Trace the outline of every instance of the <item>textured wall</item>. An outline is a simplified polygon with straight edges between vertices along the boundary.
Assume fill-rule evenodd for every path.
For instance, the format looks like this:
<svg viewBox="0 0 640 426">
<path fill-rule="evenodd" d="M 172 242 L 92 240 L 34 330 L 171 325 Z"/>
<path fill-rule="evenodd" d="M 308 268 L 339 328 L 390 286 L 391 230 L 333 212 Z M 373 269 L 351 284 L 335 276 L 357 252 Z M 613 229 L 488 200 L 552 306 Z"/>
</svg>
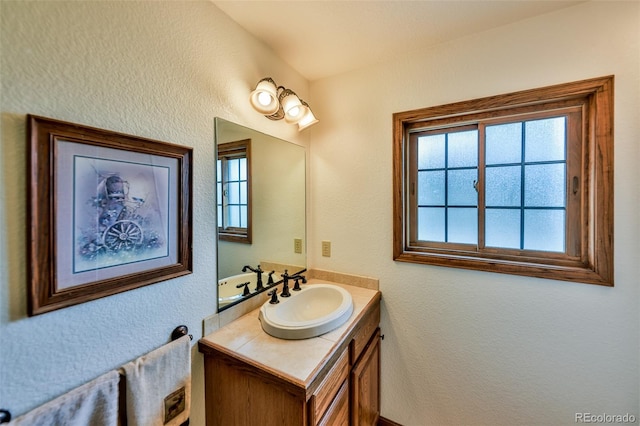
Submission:
<svg viewBox="0 0 640 426">
<path fill-rule="evenodd" d="M 206 2 L 0 2 L 0 231 L 0 405 L 16 415 L 164 343 L 175 325 L 186 322 L 197 340 L 201 334 L 201 319 L 215 311 L 215 289 L 213 116 L 218 116 L 302 144 L 312 139 L 309 266 L 379 277 L 383 298 L 383 415 L 406 425 L 503 424 L 574 424 L 574 412 L 638 413 L 638 295 L 640 220 L 638 216 L 640 75 L 639 10 L 637 2 L 594 2 L 460 40 L 372 67 L 314 83 L 309 98 L 305 80 Z M 391 253 L 391 116 L 393 112 L 609 74 L 616 74 L 615 205 L 616 288 L 593 286 L 392 262 Z M 31 113 L 181 144 L 194 146 L 194 274 L 32 318 L 26 318 L 25 267 L 25 116 Z M 264 119 L 249 108 L 246 94 L 259 78 L 269 75 L 293 88 L 312 104 L 322 122 L 300 135 L 290 126 Z M 203 424 L 202 361 L 194 347 L 194 425 Z M 332 258 L 321 257 L 320 240 L 332 240 Z"/>
<path fill-rule="evenodd" d="M 195 342 L 202 336 L 202 319 L 216 311 L 215 203 L 214 119 L 215 115 L 304 145 L 307 141 L 291 126 L 267 120 L 249 108 L 248 93 L 259 79 L 268 75 L 296 89 L 305 99 L 309 87 L 305 80 L 208 2 L 1 2 L 0 7 L 1 22 L 0 179 L 0 407 L 10 409 L 14 417 L 107 371 L 164 344 L 175 326 L 187 323 Z M 25 115 L 29 113 L 194 147 L 193 274 L 80 305 L 30 318 L 26 317 L 26 249 L 25 234 L 26 142 Z M 204 425 L 202 359 L 193 345 L 193 425 Z"/>
<path fill-rule="evenodd" d="M 386 63 L 311 83 L 313 106 L 323 121 L 311 130 L 310 266 L 318 268 L 379 277 L 383 296 L 382 341 L 382 415 L 405 425 L 503 425 L 526 424 L 550 425 L 575 424 L 575 412 L 640 415 L 638 390 L 640 238 L 639 192 L 640 76 L 640 5 L 636 2 L 588 2 L 578 6 L 391 59 Z M 392 113 L 615 73 L 615 288 L 394 262 L 392 256 Z M 332 240 L 332 258 L 321 257 L 320 240 Z"/>
</svg>

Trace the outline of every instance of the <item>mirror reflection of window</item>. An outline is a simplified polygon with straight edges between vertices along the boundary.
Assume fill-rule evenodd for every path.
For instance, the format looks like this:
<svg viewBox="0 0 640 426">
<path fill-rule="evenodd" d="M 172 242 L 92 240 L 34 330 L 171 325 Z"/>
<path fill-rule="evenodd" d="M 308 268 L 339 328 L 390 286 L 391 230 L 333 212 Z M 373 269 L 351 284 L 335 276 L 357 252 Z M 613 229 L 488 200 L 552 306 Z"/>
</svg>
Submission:
<svg viewBox="0 0 640 426">
<path fill-rule="evenodd" d="M 250 244 L 252 235 L 251 228 L 251 181 L 250 177 L 251 151 L 251 139 L 218 144 L 217 175 L 217 198 L 218 238 L 222 240 Z"/>
<path fill-rule="evenodd" d="M 242 289 L 237 289 L 233 283 L 249 281 L 242 276 L 247 274 L 252 276 L 256 274 L 241 272 L 244 266 L 249 265 L 255 268 L 260 264 L 263 270 L 276 270 L 275 280 L 280 280 L 285 269 L 291 272 L 306 269 L 306 147 L 215 117 L 216 160 L 218 152 L 228 152 L 226 143 L 250 140 L 250 153 L 247 166 L 250 183 L 247 187 L 247 197 L 250 209 L 247 214 L 252 233 L 251 244 L 247 244 L 225 241 L 228 233 L 217 241 L 218 310 L 222 311 L 243 302 L 260 293 L 254 291 L 248 296 L 242 296 Z M 222 226 L 223 192 L 222 184 L 223 168 L 221 160 L 216 170 L 215 181 L 218 185 L 216 191 L 218 208 L 216 234 Z M 249 285 L 250 290 L 255 289 L 255 285 Z M 231 299 L 239 293 L 240 297 Z"/>
</svg>

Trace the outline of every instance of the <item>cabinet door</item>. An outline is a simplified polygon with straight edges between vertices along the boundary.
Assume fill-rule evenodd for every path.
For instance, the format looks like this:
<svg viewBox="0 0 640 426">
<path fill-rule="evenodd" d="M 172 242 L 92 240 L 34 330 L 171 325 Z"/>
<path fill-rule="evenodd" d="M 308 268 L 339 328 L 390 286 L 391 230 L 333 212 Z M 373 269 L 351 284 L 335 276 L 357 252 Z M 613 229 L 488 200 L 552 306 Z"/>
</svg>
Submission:
<svg viewBox="0 0 640 426">
<path fill-rule="evenodd" d="M 378 421 L 380 409 L 380 329 L 378 328 L 373 335 L 360 359 L 351 371 L 351 420 L 353 426 L 365 426 L 376 425 Z"/>
</svg>

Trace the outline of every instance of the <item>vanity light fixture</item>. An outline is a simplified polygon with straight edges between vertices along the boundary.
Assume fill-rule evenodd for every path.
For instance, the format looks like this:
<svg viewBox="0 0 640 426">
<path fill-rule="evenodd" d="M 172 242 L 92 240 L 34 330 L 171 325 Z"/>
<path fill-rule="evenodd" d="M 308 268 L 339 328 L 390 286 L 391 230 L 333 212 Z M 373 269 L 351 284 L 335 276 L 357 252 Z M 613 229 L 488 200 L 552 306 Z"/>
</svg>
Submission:
<svg viewBox="0 0 640 426">
<path fill-rule="evenodd" d="M 272 120 L 279 120 L 284 119 L 287 123 L 294 124 L 298 124 L 298 130 L 301 131 L 318 122 L 308 104 L 297 96 L 295 92 L 282 86 L 277 86 L 273 79 L 268 77 L 260 80 L 250 95 L 249 100 L 254 109 Z"/>
</svg>

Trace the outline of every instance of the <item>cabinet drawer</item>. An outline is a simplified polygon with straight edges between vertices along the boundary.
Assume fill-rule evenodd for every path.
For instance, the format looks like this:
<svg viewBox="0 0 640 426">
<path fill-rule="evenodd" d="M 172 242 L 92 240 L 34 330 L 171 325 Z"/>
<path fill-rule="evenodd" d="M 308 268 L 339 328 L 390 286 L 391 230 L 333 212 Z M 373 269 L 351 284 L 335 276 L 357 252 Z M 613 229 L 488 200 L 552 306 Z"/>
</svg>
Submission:
<svg viewBox="0 0 640 426">
<path fill-rule="evenodd" d="M 380 306 L 378 302 L 372 311 L 364 318 L 361 326 L 354 336 L 350 344 L 350 364 L 354 365 L 357 361 L 375 331 L 378 327 L 380 322 Z"/>
<path fill-rule="evenodd" d="M 348 377 L 349 372 L 348 355 L 346 350 L 345 350 L 314 393 L 311 399 L 311 408 L 312 424 L 316 424 L 323 416 L 331 404 L 341 387 Z"/>
<path fill-rule="evenodd" d="M 322 419 L 318 424 L 318 426 L 347 426 L 349 423 L 349 388 L 348 383 L 346 380 L 340 388 L 335 398 Z"/>
</svg>

